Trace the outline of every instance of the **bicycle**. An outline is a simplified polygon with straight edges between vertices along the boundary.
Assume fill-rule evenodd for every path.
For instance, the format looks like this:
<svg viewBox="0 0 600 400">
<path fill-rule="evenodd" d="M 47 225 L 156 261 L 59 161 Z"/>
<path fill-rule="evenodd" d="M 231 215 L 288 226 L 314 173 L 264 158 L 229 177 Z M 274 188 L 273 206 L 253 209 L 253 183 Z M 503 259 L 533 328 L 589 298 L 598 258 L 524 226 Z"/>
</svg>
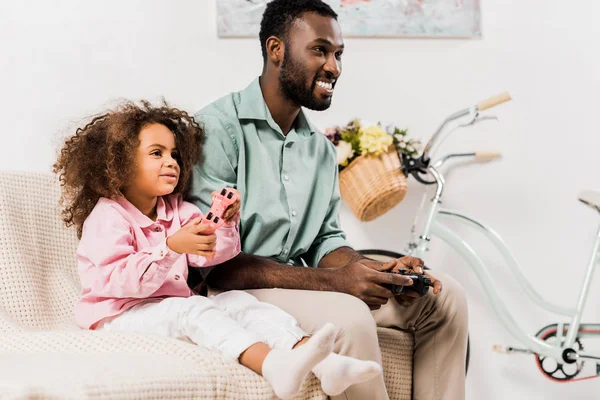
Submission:
<svg viewBox="0 0 600 400">
<path fill-rule="evenodd" d="M 598 231 L 576 306 L 572 308 L 550 303 L 540 295 L 526 278 L 507 245 L 497 232 L 478 220 L 460 212 L 442 208 L 440 204 L 446 183 L 442 169 L 449 161 L 458 159 L 480 161 L 489 161 L 499 158 L 501 154 L 476 152 L 447 154 L 433 162 L 433 156 L 443 140 L 459 129 L 487 120 L 498 119 L 493 116 L 484 116 L 479 113 L 512 99 L 507 92 L 480 102 L 475 105 L 452 114 L 445 119 L 426 145 L 421 156 L 415 160 L 402 154 L 402 171 L 407 177 L 412 176 L 423 185 L 436 185 L 436 190 L 428 208 L 424 197 L 412 227 L 412 239 L 407 246 L 405 254 L 424 259 L 433 235 L 439 238 L 459 254 L 474 271 L 483 288 L 494 311 L 508 332 L 526 348 L 494 346 L 494 350 L 500 352 L 534 354 L 537 366 L 546 377 L 557 382 L 571 382 L 600 377 L 600 354 L 584 353 L 581 339 L 591 337 L 600 338 L 600 324 L 583 324 L 581 320 L 596 265 L 600 263 L 600 228 Z M 487 267 L 472 247 L 446 224 L 442 220 L 454 221 L 469 226 L 485 237 L 497 249 L 526 294 L 537 305 L 550 312 L 571 318 L 569 323 L 561 322 L 545 326 L 532 336 L 528 335 L 517 324 L 497 292 Z M 578 196 L 581 202 L 600 212 L 600 192 L 584 191 Z M 382 260 L 397 258 L 402 254 L 388 251 L 371 249 L 360 251 L 364 255 Z M 576 378 L 581 372 L 585 360 L 596 361 L 596 375 Z M 457 122 L 452 129 L 448 129 L 452 122 Z"/>
</svg>

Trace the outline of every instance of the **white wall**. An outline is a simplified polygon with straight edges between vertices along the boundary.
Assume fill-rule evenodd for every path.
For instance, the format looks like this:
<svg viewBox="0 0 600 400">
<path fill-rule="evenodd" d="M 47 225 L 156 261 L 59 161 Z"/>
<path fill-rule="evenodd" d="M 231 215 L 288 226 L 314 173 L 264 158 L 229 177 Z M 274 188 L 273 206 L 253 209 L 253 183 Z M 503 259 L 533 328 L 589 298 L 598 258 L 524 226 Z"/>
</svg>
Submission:
<svg viewBox="0 0 600 400">
<path fill-rule="evenodd" d="M 599 188 L 597 157 L 600 140 L 596 117 L 600 88 L 599 3 L 589 0 L 570 3 L 554 0 L 483 0 L 483 40 L 347 39 L 343 74 L 330 111 L 310 114 L 320 127 L 344 123 L 354 116 L 390 121 L 407 126 L 414 135 L 426 139 L 446 115 L 498 92 L 509 89 L 515 99 L 494 111 L 502 120 L 463 133 L 447 143 L 447 150 L 500 150 L 506 155 L 502 163 L 454 169 L 445 198 L 446 206 L 460 208 L 491 224 L 504 236 L 539 291 L 555 302 L 573 305 L 600 216 L 575 202 L 580 188 Z M 193 112 L 226 92 L 241 89 L 261 71 L 261 60 L 258 40 L 240 39 L 218 40 L 216 34 L 214 1 L 115 1 L 94 2 L 25 0 L 8 2 L 0 1 L 0 110 L 3 147 L 0 169 L 50 170 L 59 137 L 74 123 L 117 98 L 157 98 L 162 95 L 175 104 Z M 532 356 L 504 356 L 490 352 L 493 344 L 516 344 L 499 324 L 475 278 L 449 250 L 436 241 L 428 263 L 458 278 L 465 287 L 469 298 L 472 360 L 468 381 L 468 399 L 530 399 L 599 398 L 598 380 L 563 385 L 547 381 L 537 370 Z M 408 197 L 398 208 L 372 223 L 360 223 L 344 208 L 342 218 L 351 242 L 359 248 L 376 247 L 401 251 L 423 189 L 412 180 Z M 482 246 L 484 258 L 491 263 L 496 281 L 516 319 L 532 334 L 556 318 L 535 308 L 515 287 L 514 281 L 488 246 Z M 600 279 L 595 280 L 584 317 L 587 322 L 600 321 Z M 588 341 L 585 347 L 600 349 L 600 344 Z"/>
</svg>

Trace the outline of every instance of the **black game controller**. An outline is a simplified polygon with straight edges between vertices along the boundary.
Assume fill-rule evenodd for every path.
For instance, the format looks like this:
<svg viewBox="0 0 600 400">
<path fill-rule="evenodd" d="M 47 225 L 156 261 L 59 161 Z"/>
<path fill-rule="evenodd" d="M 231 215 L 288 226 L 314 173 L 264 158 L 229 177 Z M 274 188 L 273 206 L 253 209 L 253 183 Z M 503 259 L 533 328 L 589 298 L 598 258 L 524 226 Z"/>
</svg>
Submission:
<svg viewBox="0 0 600 400">
<path fill-rule="evenodd" d="M 382 285 L 392 291 L 396 295 L 400 294 L 406 291 L 413 291 L 417 293 L 421 296 L 424 296 L 428 291 L 431 284 L 431 280 L 428 276 L 419 274 L 413 272 L 411 273 L 405 269 L 398 269 L 400 270 L 391 273 L 399 274 L 408 277 L 413 280 L 413 286 L 405 286 L 389 284 Z"/>
</svg>

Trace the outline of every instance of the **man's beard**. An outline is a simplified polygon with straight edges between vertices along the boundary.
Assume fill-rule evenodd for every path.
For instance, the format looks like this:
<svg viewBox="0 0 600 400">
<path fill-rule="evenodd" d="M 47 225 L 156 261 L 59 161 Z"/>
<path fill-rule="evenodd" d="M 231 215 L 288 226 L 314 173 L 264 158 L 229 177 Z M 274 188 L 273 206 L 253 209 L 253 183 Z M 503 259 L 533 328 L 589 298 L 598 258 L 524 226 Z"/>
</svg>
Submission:
<svg viewBox="0 0 600 400">
<path fill-rule="evenodd" d="M 316 84 L 316 77 L 313 81 L 309 88 L 305 86 L 308 79 L 308 75 L 301 65 L 287 53 L 284 57 L 279 77 L 280 85 L 284 95 L 287 99 L 293 103 L 307 108 L 312 110 L 321 111 L 328 109 L 331 104 L 331 96 L 321 100 L 315 96 L 314 91 Z"/>
</svg>

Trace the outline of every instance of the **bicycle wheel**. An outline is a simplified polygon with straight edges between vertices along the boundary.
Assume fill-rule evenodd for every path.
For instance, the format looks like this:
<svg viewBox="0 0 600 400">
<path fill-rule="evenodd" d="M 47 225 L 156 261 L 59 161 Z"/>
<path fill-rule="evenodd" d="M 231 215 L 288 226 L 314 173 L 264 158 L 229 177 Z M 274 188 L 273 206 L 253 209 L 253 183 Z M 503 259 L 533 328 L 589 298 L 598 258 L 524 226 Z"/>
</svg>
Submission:
<svg viewBox="0 0 600 400">
<path fill-rule="evenodd" d="M 377 249 L 366 249 L 364 250 L 358 250 L 359 253 L 364 256 L 375 260 L 385 262 L 390 261 L 394 259 L 399 258 L 404 256 L 403 254 L 387 250 Z M 470 356 L 470 339 L 468 335 L 467 347 L 466 351 L 465 374 L 466 375 L 468 371 Z M 426 265 L 423 269 L 430 270 Z"/>
</svg>

